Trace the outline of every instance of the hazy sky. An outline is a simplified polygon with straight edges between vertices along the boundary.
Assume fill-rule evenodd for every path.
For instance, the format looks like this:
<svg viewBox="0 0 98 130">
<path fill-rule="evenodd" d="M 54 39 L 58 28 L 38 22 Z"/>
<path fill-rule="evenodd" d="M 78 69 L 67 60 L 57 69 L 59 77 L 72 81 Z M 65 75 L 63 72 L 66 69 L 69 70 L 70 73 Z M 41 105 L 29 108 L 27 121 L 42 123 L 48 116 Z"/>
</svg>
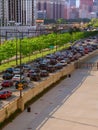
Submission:
<svg viewBox="0 0 98 130">
<path fill-rule="evenodd" d="M 79 0 L 76 0 L 77 8 L 79 5 Z"/>
</svg>

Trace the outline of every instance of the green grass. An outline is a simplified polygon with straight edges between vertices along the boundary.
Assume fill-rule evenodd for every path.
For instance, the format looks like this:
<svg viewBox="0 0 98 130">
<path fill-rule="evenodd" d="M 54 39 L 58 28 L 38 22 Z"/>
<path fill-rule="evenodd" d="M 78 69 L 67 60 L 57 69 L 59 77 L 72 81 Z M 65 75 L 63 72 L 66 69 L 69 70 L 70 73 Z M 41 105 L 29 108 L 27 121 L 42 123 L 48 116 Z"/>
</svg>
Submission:
<svg viewBox="0 0 98 130">
<path fill-rule="evenodd" d="M 22 63 L 27 63 L 34 60 L 34 59 L 46 56 L 48 54 L 54 53 L 56 50 L 56 48 L 49 50 L 41 52 L 40 54 L 40 52 L 38 53 L 32 54 L 29 58 L 29 56 L 22 58 Z M 12 61 L 10 61 L 1 65 L 0 66 L 0 72 L 4 71 L 6 68 L 12 67 L 16 66 L 16 59 Z M 57 47 L 57 51 L 65 49 L 69 47 L 70 46 L 69 42 L 68 44 L 65 44 L 65 45 L 58 48 Z M 18 58 L 18 63 L 19 65 L 20 61 Z"/>
</svg>

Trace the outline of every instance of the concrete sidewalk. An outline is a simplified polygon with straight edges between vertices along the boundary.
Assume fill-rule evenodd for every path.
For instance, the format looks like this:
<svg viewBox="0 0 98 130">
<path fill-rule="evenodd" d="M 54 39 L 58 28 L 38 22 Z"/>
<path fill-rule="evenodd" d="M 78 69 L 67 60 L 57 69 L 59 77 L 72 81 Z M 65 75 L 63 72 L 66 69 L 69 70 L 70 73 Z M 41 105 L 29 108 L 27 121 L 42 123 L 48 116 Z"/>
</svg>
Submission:
<svg viewBox="0 0 98 130">
<path fill-rule="evenodd" d="M 71 76 L 71 78 L 68 78 L 62 81 L 61 83 L 51 90 L 37 101 L 33 104 L 31 106 L 31 112 L 27 112 L 27 110 L 26 110 L 21 114 L 12 122 L 6 126 L 3 130 L 84 130 L 98 130 L 98 72 L 96 71 L 91 71 L 83 69 L 77 69 Z"/>
</svg>

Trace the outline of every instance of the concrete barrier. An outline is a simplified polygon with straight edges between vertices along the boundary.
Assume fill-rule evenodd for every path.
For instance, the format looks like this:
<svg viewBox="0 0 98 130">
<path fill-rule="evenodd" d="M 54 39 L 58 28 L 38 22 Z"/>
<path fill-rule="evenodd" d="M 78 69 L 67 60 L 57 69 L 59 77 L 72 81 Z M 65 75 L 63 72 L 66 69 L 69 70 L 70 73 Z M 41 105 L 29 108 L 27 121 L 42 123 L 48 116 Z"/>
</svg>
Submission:
<svg viewBox="0 0 98 130">
<path fill-rule="evenodd" d="M 0 110 L 0 122 L 2 122 L 7 118 L 18 109 L 21 109 L 23 112 L 25 103 L 27 103 L 27 101 L 31 100 L 31 99 L 40 93 L 51 85 L 61 79 L 62 77 L 72 73 L 76 68 L 78 68 L 79 61 L 80 62 L 84 62 L 88 59 L 93 57 L 94 56 L 98 54 L 98 50 L 95 50 L 95 51 L 89 54 L 88 54 L 85 56 L 74 62 L 73 62 L 65 67 L 59 71 L 52 74 L 50 74 L 50 76 L 45 79 L 44 79 L 41 81 L 34 84 L 34 87 L 31 88 L 27 91 L 23 93 L 22 98 L 18 98 L 14 100 L 7 105 L 5 106 L 1 109 Z"/>
</svg>

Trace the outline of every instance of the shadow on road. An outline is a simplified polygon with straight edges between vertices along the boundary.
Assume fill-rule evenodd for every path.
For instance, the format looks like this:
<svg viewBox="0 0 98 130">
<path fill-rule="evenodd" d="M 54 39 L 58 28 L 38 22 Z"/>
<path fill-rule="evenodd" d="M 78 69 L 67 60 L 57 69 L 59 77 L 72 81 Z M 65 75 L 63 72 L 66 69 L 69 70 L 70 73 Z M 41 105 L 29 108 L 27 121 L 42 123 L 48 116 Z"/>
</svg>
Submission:
<svg viewBox="0 0 98 130">
<path fill-rule="evenodd" d="M 38 104 L 40 105 L 36 106 L 40 108 L 40 106 L 45 104 L 45 103 L 47 104 L 43 110 L 41 111 L 36 110 L 36 114 L 37 114 L 35 118 L 31 121 L 33 123 L 30 123 L 29 128 L 31 128 L 33 130 L 40 130 L 41 128 L 47 121 L 51 116 L 52 119 L 52 115 L 65 103 L 68 98 L 70 98 L 71 95 L 77 91 L 77 89 L 81 87 L 81 86 L 88 76 L 93 76 L 90 72 L 92 71 L 90 70 L 85 70 L 85 69 L 81 71 L 81 69 L 79 69 L 70 76 L 72 77 L 69 77 L 64 80 L 54 88 L 47 93 L 39 100 L 38 100 L 37 104 Z M 33 104 L 31 107 L 31 108 L 33 112 Z"/>
</svg>

